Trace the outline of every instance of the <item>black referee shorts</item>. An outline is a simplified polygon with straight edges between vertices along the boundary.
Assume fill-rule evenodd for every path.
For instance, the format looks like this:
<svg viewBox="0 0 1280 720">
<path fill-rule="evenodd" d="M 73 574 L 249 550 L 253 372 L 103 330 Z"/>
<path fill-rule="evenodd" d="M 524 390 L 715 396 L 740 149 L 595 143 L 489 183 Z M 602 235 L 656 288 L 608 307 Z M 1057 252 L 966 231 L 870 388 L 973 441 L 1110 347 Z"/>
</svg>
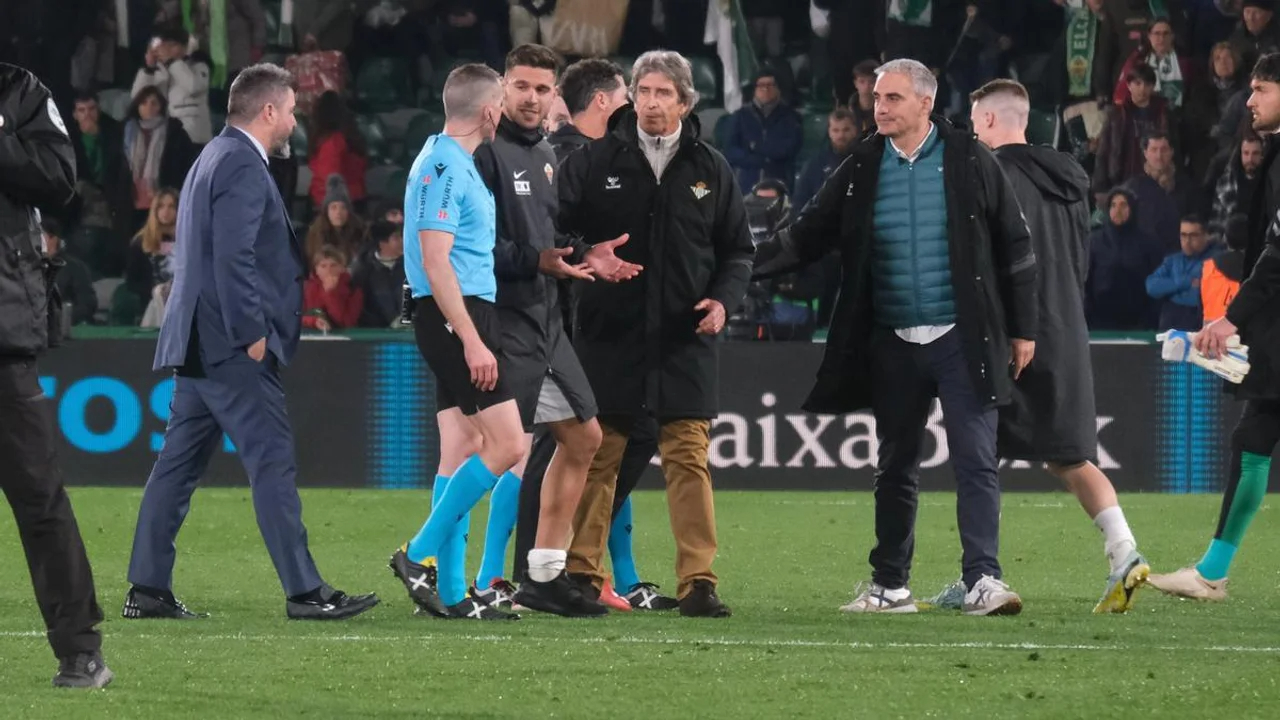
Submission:
<svg viewBox="0 0 1280 720">
<path fill-rule="evenodd" d="M 456 335 L 433 298 L 426 296 L 418 300 L 413 323 L 416 341 L 421 354 L 436 378 L 437 412 L 457 407 L 467 416 L 514 398 L 500 372 L 495 389 L 487 392 L 477 389 L 471 380 L 471 373 L 466 361 L 462 342 Z M 497 311 L 493 303 L 474 297 L 464 297 L 464 303 L 482 341 L 495 357 L 501 356 L 501 332 Z"/>
</svg>

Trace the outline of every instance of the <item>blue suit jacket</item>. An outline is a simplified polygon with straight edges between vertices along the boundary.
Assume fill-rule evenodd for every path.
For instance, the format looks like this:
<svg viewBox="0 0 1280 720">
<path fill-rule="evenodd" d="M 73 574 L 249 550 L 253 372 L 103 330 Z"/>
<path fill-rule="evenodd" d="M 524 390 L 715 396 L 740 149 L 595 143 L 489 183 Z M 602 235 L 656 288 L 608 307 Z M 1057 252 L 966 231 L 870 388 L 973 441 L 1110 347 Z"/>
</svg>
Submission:
<svg viewBox="0 0 1280 720">
<path fill-rule="evenodd" d="M 159 336 L 153 369 L 174 368 L 185 364 L 193 327 L 198 331 L 199 356 L 205 366 L 215 365 L 245 352 L 248 346 L 266 336 L 268 349 L 282 365 L 288 364 L 298 346 L 303 305 L 304 252 L 292 228 L 285 205 L 265 162 L 250 139 L 240 131 L 229 126 L 203 149 L 187 176 L 180 194 L 173 261 L 174 279 Z"/>
</svg>

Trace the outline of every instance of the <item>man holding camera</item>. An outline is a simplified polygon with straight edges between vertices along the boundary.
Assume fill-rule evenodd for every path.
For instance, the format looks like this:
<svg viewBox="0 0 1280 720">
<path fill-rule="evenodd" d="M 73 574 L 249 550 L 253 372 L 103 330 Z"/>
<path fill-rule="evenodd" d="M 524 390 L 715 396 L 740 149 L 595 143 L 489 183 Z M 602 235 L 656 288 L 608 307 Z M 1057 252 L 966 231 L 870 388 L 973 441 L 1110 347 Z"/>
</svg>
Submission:
<svg viewBox="0 0 1280 720">
<path fill-rule="evenodd" d="M 58 209 L 71 199 L 75 181 L 75 154 L 65 126 L 48 89 L 31 73 L 14 65 L 0 64 L 0 246 L 0 404 L 0 468 L 0 486 L 12 508 L 51 646 L 61 665 L 52 683 L 57 687 L 102 688 L 113 679 L 101 656 L 101 635 L 94 627 L 104 618 L 96 597 L 90 566 L 71 506 L 55 462 L 51 409 L 39 383 L 36 358 L 60 333 L 61 302 L 53 285 L 56 262 L 42 257 L 39 207 Z"/>
</svg>

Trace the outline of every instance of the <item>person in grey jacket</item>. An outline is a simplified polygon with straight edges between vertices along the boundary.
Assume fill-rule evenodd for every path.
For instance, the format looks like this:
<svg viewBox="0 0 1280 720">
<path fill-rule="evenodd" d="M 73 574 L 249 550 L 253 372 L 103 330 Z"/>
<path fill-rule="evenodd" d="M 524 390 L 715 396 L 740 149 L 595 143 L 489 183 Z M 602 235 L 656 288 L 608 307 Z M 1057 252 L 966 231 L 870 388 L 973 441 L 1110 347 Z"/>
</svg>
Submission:
<svg viewBox="0 0 1280 720">
<path fill-rule="evenodd" d="M 563 326 L 558 280 L 594 280 L 586 260 L 587 246 L 580 242 L 568 245 L 559 241 L 556 229 L 558 203 L 555 154 L 540 130 L 555 94 L 559 58 L 549 48 L 529 44 L 514 48 L 506 59 L 504 110 L 494 141 L 476 149 L 476 169 L 495 197 L 498 220 L 494 267 L 498 283 L 497 306 L 502 332 L 499 372 L 515 395 L 527 434 L 537 425 L 547 425 L 555 437 L 557 449 L 547 470 L 543 493 L 554 492 L 567 501 L 557 504 L 572 513 L 601 438 L 594 395 Z M 479 597 L 496 598 L 496 592 L 508 590 L 504 570 L 507 543 L 516 523 L 522 463 L 502 477 L 492 493 L 485 551 L 475 588 Z M 538 537 L 553 528 L 545 528 L 549 503 L 542 504 Z M 534 548 L 556 547 L 548 537 L 545 542 L 535 542 Z"/>
</svg>

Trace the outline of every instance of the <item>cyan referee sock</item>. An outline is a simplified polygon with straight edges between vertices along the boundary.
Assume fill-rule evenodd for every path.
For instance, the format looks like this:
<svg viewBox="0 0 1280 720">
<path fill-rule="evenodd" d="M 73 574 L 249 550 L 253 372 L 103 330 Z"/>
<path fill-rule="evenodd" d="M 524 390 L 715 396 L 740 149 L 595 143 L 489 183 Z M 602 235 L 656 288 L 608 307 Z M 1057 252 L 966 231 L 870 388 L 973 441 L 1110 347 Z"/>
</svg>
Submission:
<svg viewBox="0 0 1280 720">
<path fill-rule="evenodd" d="M 420 563 L 428 557 L 436 557 L 439 564 L 441 550 L 445 543 L 456 531 L 456 526 L 497 482 L 498 478 L 485 467 L 479 455 L 474 455 L 462 464 L 448 482 L 428 519 L 419 532 L 409 543 L 407 554 L 410 561 Z"/>
<path fill-rule="evenodd" d="M 442 600 L 447 605 L 454 605 L 466 598 L 465 561 L 470 514 L 466 513 L 457 524 L 440 550 L 437 560 L 438 590 Z M 433 510 L 443 496 L 450 478 L 443 475 L 436 475 L 432 495 Z"/>
<path fill-rule="evenodd" d="M 612 522 L 608 538 L 608 548 L 610 555 L 615 589 L 621 594 L 626 594 L 641 582 L 636 567 L 632 540 L 633 514 L 631 498 L 628 496 L 621 505 Z"/>
<path fill-rule="evenodd" d="M 487 589 L 495 579 L 504 578 L 504 573 L 508 543 L 516 525 L 521 478 L 509 471 L 502 475 L 490 496 L 490 503 L 481 564 L 475 584 L 478 589 Z"/>
</svg>

